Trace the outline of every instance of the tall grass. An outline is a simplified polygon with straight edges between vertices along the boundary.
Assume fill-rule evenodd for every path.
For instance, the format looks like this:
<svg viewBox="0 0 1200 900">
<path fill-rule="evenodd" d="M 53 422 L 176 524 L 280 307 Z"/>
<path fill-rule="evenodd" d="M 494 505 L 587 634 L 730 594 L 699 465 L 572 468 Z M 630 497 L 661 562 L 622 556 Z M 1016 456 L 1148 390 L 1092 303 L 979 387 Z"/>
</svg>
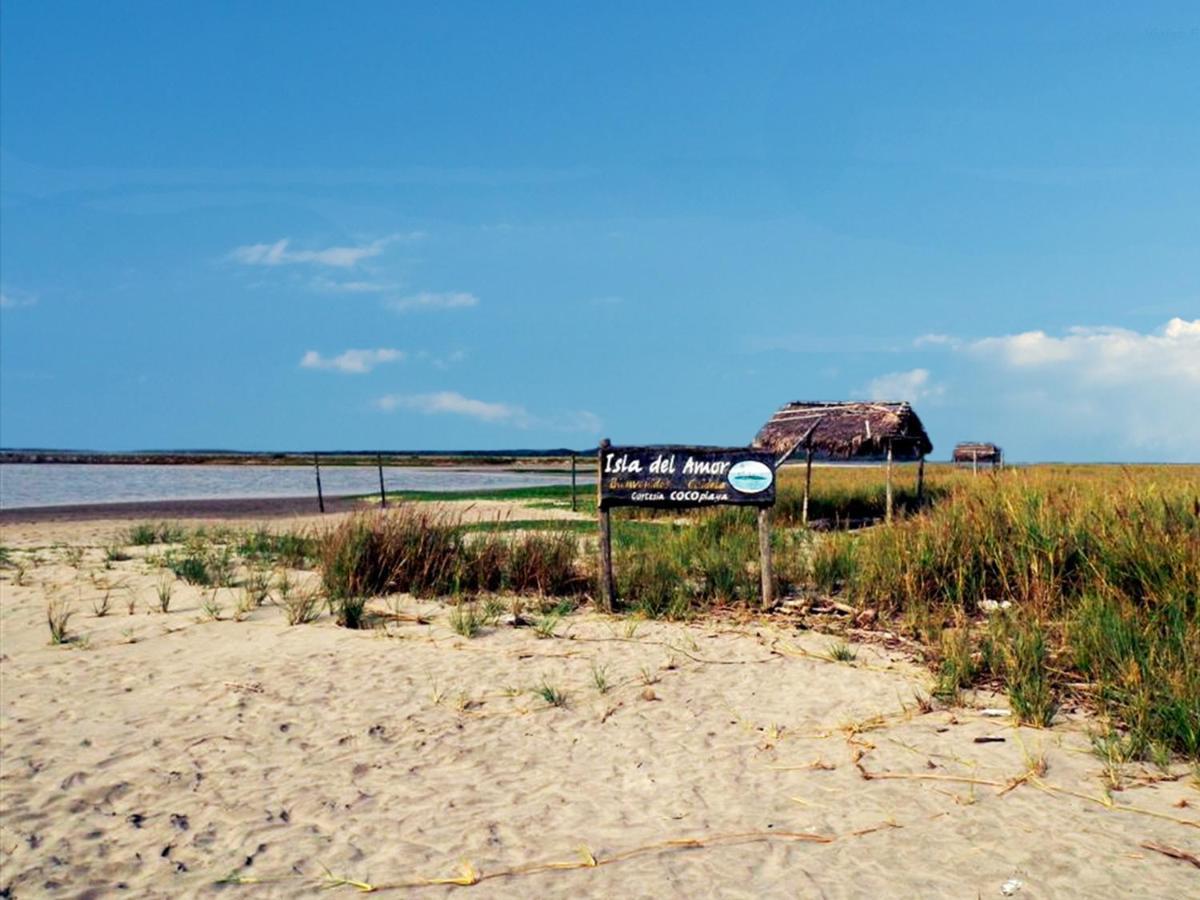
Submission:
<svg viewBox="0 0 1200 900">
<path fill-rule="evenodd" d="M 350 517 L 320 537 L 317 543 L 323 585 L 328 596 L 335 601 L 348 597 L 368 597 L 403 592 L 425 597 L 507 589 L 551 595 L 574 594 L 587 586 L 586 576 L 580 571 L 578 542 L 571 533 L 470 534 L 458 520 L 412 504 L 384 511 L 361 513 Z"/>
<path fill-rule="evenodd" d="M 1066 683 L 1091 682 L 1103 709 L 1129 726 L 1134 739 L 1149 750 L 1156 741 L 1192 756 L 1200 756 L 1200 481 L 1196 469 L 1120 470 L 1096 468 L 1078 475 L 1051 467 L 990 475 L 959 482 L 933 509 L 863 533 L 827 535 L 813 551 L 809 575 L 814 586 L 888 613 L 940 655 L 944 689 L 987 675 L 1004 679 L 1017 717 L 1040 724 L 1049 722 Z M 1007 600 L 1012 608 L 988 627 L 967 628 L 958 645 L 941 641 L 942 629 L 981 619 L 985 608 Z M 964 666 L 962 660 L 973 653 L 980 657 L 978 666 Z"/>
<path fill-rule="evenodd" d="M 648 617 L 682 619 L 715 606 L 756 600 L 760 590 L 758 539 L 753 511 L 728 507 L 701 511 L 693 516 L 693 524 L 672 524 L 659 526 L 654 532 L 639 531 L 619 542 L 614 562 L 618 594 L 623 604 Z"/>
</svg>

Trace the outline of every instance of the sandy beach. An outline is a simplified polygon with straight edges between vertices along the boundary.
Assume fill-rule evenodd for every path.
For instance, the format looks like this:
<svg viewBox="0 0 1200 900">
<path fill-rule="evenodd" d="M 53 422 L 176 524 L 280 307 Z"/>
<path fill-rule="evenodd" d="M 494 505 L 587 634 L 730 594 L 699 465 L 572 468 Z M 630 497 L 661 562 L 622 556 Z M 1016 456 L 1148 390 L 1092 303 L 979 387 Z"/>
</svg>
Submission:
<svg viewBox="0 0 1200 900">
<path fill-rule="evenodd" d="M 5 897 L 315 896 L 332 882 L 420 896 L 793 897 L 1185 897 L 1200 891 L 1200 868 L 1170 852 L 1200 854 L 1200 784 L 1189 766 L 1124 766 L 1116 784 L 1092 749 L 1088 716 L 1068 709 L 1049 730 L 1013 726 L 1003 696 L 972 692 L 954 709 L 928 703 L 931 676 L 900 649 L 881 642 L 853 643 L 856 659 L 840 662 L 829 656 L 833 639 L 786 617 L 721 617 L 679 625 L 598 615 L 585 607 L 560 619 L 551 635 L 501 619 L 469 640 L 452 630 L 446 605 L 398 595 L 372 603 L 386 617 L 371 631 L 339 629 L 327 613 L 311 624 L 291 627 L 270 603 L 234 620 L 237 588 L 218 589 L 220 620 L 203 613 L 212 592 L 178 582 L 169 612 L 157 612 L 153 596 L 161 571 L 145 559 L 155 548 L 129 547 L 131 559 L 106 563 L 104 548 L 122 538 L 131 516 L 72 513 L 3 521 L 9 565 L 0 572 L 2 795 L 0 886 Z M 45 607 L 51 596 L 72 600 L 74 644 L 49 646 Z M 252 520 L 289 528 L 333 521 L 293 509 L 256 510 Z M 571 514 L 477 501 L 457 510 L 471 517 Z M 246 528 L 250 519 L 212 508 L 193 520 Z M 101 617 L 93 607 L 107 591 L 111 608 Z"/>
</svg>

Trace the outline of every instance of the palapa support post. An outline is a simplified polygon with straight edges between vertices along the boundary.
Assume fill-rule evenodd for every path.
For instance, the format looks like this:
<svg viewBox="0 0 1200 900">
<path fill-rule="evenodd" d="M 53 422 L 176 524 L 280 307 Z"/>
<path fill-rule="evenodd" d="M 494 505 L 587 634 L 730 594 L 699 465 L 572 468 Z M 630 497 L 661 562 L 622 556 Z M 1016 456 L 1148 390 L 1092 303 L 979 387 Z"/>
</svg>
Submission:
<svg viewBox="0 0 1200 900">
<path fill-rule="evenodd" d="M 893 517 L 893 448 L 890 440 L 887 446 L 886 469 L 886 521 L 890 523 Z"/>
<path fill-rule="evenodd" d="M 597 503 L 599 524 L 600 580 L 600 604 L 603 611 L 611 613 L 615 607 L 615 587 L 613 574 L 610 511 L 601 504 L 601 484 L 603 476 L 604 453 L 612 444 L 606 437 L 600 442 L 597 457 Z"/>
<path fill-rule="evenodd" d="M 381 454 L 377 454 L 377 463 L 379 479 L 379 483 L 381 504 L 381 508 L 386 508 L 386 497 L 383 472 L 382 463 L 382 458 Z"/>
<path fill-rule="evenodd" d="M 925 456 L 923 452 L 919 456 L 918 462 L 917 481 L 917 504 L 919 508 L 922 504 L 923 498 L 924 474 L 925 466 Z"/>
<path fill-rule="evenodd" d="M 768 610 L 774 607 L 774 583 L 770 529 L 770 507 L 760 507 L 758 511 L 758 523 L 760 555 L 762 604 L 763 610 Z"/>
<path fill-rule="evenodd" d="M 813 451 L 810 444 L 806 449 L 806 464 L 805 483 L 803 499 L 802 516 L 802 523 L 807 527 L 809 519 L 809 502 L 812 474 Z"/>
<path fill-rule="evenodd" d="M 978 456 L 977 451 L 973 449 L 972 452 L 972 468 L 973 476 L 977 476 L 977 460 Z"/>
<path fill-rule="evenodd" d="M 318 495 L 319 509 L 321 513 L 325 512 L 321 482 L 320 473 L 318 453 L 314 451 L 313 455 L 316 477 L 316 483 Z"/>
<path fill-rule="evenodd" d="M 571 507 L 572 511 L 577 511 L 577 506 L 576 485 L 577 481 L 576 476 L 576 455 L 572 452 L 571 459 Z"/>
</svg>

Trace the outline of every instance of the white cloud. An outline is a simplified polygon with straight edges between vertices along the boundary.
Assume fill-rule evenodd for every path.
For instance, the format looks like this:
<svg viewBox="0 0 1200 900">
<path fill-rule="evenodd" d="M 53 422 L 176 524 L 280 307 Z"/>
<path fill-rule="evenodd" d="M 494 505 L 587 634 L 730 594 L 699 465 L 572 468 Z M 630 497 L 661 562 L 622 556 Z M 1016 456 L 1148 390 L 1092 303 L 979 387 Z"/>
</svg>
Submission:
<svg viewBox="0 0 1200 900">
<path fill-rule="evenodd" d="M 961 343 L 959 339 L 952 336 L 938 333 L 929 333 L 917 337 L 913 342 L 914 347 L 920 347 L 934 345 L 950 346 L 952 347 L 957 346 Z"/>
<path fill-rule="evenodd" d="M 358 374 L 367 373 L 380 364 L 402 361 L 405 357 L 404 351 L 388 348 L 377 349 L 349 349 L 334 357 L 325 357 L 316 351 L 310 350 L 305 353 L 300 362 L 301 367 L 305 368 L 337 371 L 343 373 Z"/>
<path fill-rule="evenodd" d="M 907 401 L 912 403 L 941 396 L 944 392 L 944 387 L 933 382 L 929 370 L 922 368 L 917 368 L 908 371 L 888 373 L 874 378 L 863 388 L 858 393 L 871 400 L 882 401 Z"/>
<path fill-rule="evenodd" d="M 379 256 L 389 244 L 400 239 L 417 237 L 420 233 L 412 235 L 391 235 L 360 246 L 337 246 L 313 250 L 292 250 L 290 238 L 284 238 L 270 244 L 262 243 L 236 247 L 228 257 L 237 262 L 249 265 L 276 266 L 294 264 L 313 264 L 339 268 L 353 268 L 365 259 Z"/>
<path fill-rule="evenodd" d="M 422 292 L 412 295 L 385 301 L 385 306 L 399 313 L 420 310 L 435 310 L 468 308 L 478 306 L 479 300 L 475 295 L 465 292 L 448 292 L 444 293 Z"/>
<path fill-rule="evenodd" d="M 447 414 L 463 416 L 485 422 L 512 424 L 526 428 L 531 419 L 523 407 L 500 402 L 491 402 L 470 398 L 453 391 L 405 395 L 397 394 L 386 395 L 377 401 L 378 408 L 387 411 L 406 409 L 428 414 Z"/>
<path fill-rule="evenodd" d="M 1128 385 L 1147 380 L 1168 382 L 1177 378 L 1200 389 L 1200 319 L 1189 321 L 1174 317 L 1155 333 L 1142 333 L 1127 329 L 1107 327 L 1073 327 L 1062 337 L 1053 337 L 1040 330 L 1006 336 L 985 338 L 967 343 L 965 348 L 975 356 L 1018 370 L 1058 372 L 1082 383 Z"/>
<path fill-rule="evenodd" d="M 545 430 L 598 434 L 603 427 L 599 417 L 588 411 L 574 411 L 547 418 L 532 415 L 523 406 L 504 402 L 486 401 L 468 397 L 452 390 L 429 393 L 384 395 L 376 401 L 376 406 L 383 411 L 409 410 L 429 415 L 449 414 L 470 418 L 485 423 L 505 425 L 522 429 L 540 428 Z"/>
<path fill-rule="evenodd" d="M 37 296 L 28 292 L 9 288 L 11 289 L 0 289 L 0 308 L 5 309 L 10 309 L 33 306 L 38 302 Z"/>
<path fill-rule="evenodd" d="M 987 410 L 999 429 L 1031 433 L 1031 440 L 1055 448 L 1054 452 L 1103 458 L 1136 457 L 1163 461 L 1195 459 L 1200 439 L 1200 417 L 1194 414 L 1200 394 L 1200 320 L 1174 317 L 1157 329 L 1145 332 L 1115 327 L 1071 327 L 1058 337 L 1040 330 L 954 342 L 949 350 L 969 367 L 961 375 L 970 385 L 956 390 L 956 395 L 974 397 L 973 403 Z"/>
<path fill-rule="evenodd" d="M 313 288 L 319 291 L 335 293 L 383 293 L 396 290 L 397 285 L 392 283 L 361 280 L 339 281 L 323 277 L 315 279 L 312 283 Z"/>
</svg>

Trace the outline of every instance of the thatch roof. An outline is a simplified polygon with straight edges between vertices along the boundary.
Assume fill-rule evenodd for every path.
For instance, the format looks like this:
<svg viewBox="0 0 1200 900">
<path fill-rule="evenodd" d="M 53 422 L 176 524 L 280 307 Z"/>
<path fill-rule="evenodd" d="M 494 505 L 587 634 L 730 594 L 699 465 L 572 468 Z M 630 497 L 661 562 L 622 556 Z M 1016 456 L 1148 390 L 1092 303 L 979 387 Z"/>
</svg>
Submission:
<svg viewBox="0 0 1200 900">
<path fill-rule="evenodd" d="M 932 451 L 932 444 L 917 414 L 907 402 L 791 402 L 779 409 L 757 434 L 753 445 L 770 449 L 781 457 L 811 447 L 815 458 L 842 459 L 883 458 L 890 443 L 895 460 L 915 459 Z"/>
<path fill-rule="evenodd" d="M 953 462 L 978 462 L 995 463 L 1001 461 L 1003 454 L 1002 448 L 993 443 L 981 442 L 961 442 L 955 446 L 952 457 Z"/>
</svg>

